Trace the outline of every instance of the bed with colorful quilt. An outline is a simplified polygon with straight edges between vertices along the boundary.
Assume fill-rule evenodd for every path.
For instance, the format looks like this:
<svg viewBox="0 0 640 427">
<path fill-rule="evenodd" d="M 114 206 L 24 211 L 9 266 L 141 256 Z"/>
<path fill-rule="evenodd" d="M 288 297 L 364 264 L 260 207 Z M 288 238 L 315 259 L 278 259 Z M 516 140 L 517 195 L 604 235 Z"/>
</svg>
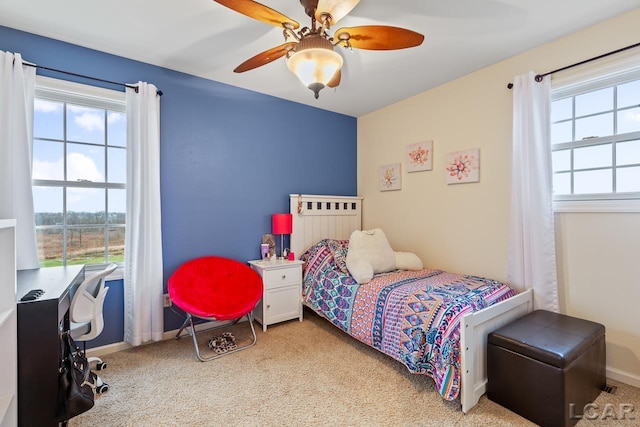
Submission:
<svg viewBox="0 0 640 427">
<path fill-rule="evenodd" d="M 418 270 L 398 270 L 377 274 L 367 283 L 358 283 L 350 273 L 346 265 L 350 232 L 358 227 L 340 225 L 354 206 L 342 197 L 326 202 L 327 196 L 303 196 L 307 198 L 322 198 L 322 204 L 307 204 L 301 196 L 291 196 L 291 205 L 294 222 L 291 244 L 305 263 L 303 267 L 303 304 L 351 336 L 402 363 L 410 372 L 431 377 L 442 398 L 449 400 L 459 399 L 464 413 L 478 402 L 486 387 L 486 334 L 532 310 L 531 292 L 518 293 L 505 284 L 495 280 L 425 268 Z M 322 235 L 313 244 L 305 243 Z M 353 218 L 346 218 L 349 224 L 354 225 Z M 325 203 L 333 203 L 330 210 Z"/>
</svg>

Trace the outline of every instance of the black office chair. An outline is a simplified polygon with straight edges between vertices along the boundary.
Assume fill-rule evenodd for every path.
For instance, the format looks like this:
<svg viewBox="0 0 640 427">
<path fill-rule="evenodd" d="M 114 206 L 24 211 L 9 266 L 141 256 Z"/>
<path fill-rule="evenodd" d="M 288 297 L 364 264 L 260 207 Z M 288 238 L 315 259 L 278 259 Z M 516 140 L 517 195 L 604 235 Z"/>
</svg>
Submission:
<svg viewBox="0 0 640 427">
<path fill-rule="evenodd" d="M 97 272 L 87 278 L 80 284 L 75 293 L 71 303 L 69 312 L 70 324 L 70 335 L 76 341 L 83 341 L 86 348 L 86 341 L 96 338 L 102 331 L 104 326 L 103 311 L 104 301 L 109 288 L 105 286 L 105 278 L 116 270 L 117 264 L 110 264 L 102 271 Z M 89 357 L 88 362 L 96 362 L 96 370 L 101 370 L 106 368 L 106 364 L 99 357 Z M 109 386 L 98 377 L 96 383 L 96 392 L 101 393 L 107 391 Z"/>
</svg>

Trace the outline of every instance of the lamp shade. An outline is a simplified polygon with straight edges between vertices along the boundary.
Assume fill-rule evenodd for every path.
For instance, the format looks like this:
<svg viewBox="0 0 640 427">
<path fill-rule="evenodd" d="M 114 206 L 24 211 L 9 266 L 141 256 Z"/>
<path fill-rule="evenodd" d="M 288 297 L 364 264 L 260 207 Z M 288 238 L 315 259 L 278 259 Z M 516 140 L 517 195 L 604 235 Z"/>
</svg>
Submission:
<svg viewBox="0 0 640 427">
<path fill-rule="evenodd" d="M 272 214 L 272 234 L 292 234 L 292 214 L 288 214 L 282 213 L 284 214 Z"/>
<path fill-rule="evenodd" d="M 353 10 L 360 0 L 320 0 L 316 9 L 315 16 L 318 22 L 324 23 L 324 19 L 323 15 L 327 14 L 331 16 L 331 25 L 335 24 L 352 10 Z"/>
<path fill-rule="evenodd" d="M 343 60 L 341 56 L 333 50 L 332 44 L 322 36 L 309 36 L 303 38 L 298 44 L 294 52 L 287 58 L 287 65 L 290 71 L 300 79 L 302 83 L 314 92 L 316 98 L 318 98 L 318 92 L 328 84 L 336 73 L 342 68 Z"/>
<path fill-rule="evenodd" d="M 314 83 L 320 83 L 326 86 L 334 75 L 343 66 L 343 60 L 341 56 L 332 50 L 324 48 L 312 48 L 294 53 L 289 59 L 287 63 L 289 68 L 301 81 L 307 87 Z"/>
</svg>

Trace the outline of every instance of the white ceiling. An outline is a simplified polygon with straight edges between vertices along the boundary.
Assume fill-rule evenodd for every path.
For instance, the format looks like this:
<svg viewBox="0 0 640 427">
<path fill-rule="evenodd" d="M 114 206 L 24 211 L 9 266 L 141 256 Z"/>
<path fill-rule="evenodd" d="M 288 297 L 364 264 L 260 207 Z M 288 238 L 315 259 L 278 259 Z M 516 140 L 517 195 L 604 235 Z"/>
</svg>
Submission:
<svg viewBox="0 0 640 427">
<path fill-rule="evenodd" d="M 0 25 L 14 28 L 286 99 L 357 117 L 447 82 L 573 32 L 640 6 L 640 0 L 403 0 L 364 0 L 332 30 L 345 26 L 388 25 L 407 28 L 426 35 L 424 43 L 419 47 L 394 51 L 349 50 L 338 47 L 345 60 L 340 87 L 322 90 L 318 100 L 288 71 L 284 58 L 245 73 L 234 73 L 233 69 L 248 58 L 284 42 L 282 30 L 242 15 L 210 0 L 0 0 Z M 298 0 L 261 0 L 265 4 L 306 26 L 310 23 Z"/>
</svg>

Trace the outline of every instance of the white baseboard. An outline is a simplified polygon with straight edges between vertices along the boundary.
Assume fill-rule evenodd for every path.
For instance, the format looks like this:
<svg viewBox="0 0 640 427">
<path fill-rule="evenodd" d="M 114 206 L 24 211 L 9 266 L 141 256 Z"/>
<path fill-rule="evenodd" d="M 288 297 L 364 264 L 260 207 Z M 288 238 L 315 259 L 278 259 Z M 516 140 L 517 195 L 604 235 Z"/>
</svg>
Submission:
<svg viewBox="0 0 640 427">
<path fill-rule="evenodd" d="M 129 343 L 123 342 L 119 342 L 98 347 L 87 349 L 87 357 L 100 357 L 117 352 L 133 348 Z M 200 331 L 224 325 L 225 322 L 210 321 L 195 325 L 196 331 Z M 171 331 L 167 331 L 163 333 L 163 340 L 175 339 L 177 333 L 179 329 L 176 329 Z M 150 344 L 154 341 L 149 341 L 151 342 L 143 343 L 142 345 Z M 187 332 L 183 332 L 184 336 L 188 336 Z M 246 318 L 242 318 L 241 322 L 246 321 Z"/>
<path fill-rule="evenodd" d="M 87 349 L 86 353 L 88 357 L 100 357 L 117 352 L 121 351 L 126 350 L 133 347 L 131 345 L 125 342 L 117 342 L 119 343 L 114 343 L 99 347 Z"/>
<path fill-rule="evenodd" d="M 640 389 L 640 376 L 636 375 L 610 367 L 606 367 L 606 374 L 607 378 L 609 378 Z"/>
</svg>

